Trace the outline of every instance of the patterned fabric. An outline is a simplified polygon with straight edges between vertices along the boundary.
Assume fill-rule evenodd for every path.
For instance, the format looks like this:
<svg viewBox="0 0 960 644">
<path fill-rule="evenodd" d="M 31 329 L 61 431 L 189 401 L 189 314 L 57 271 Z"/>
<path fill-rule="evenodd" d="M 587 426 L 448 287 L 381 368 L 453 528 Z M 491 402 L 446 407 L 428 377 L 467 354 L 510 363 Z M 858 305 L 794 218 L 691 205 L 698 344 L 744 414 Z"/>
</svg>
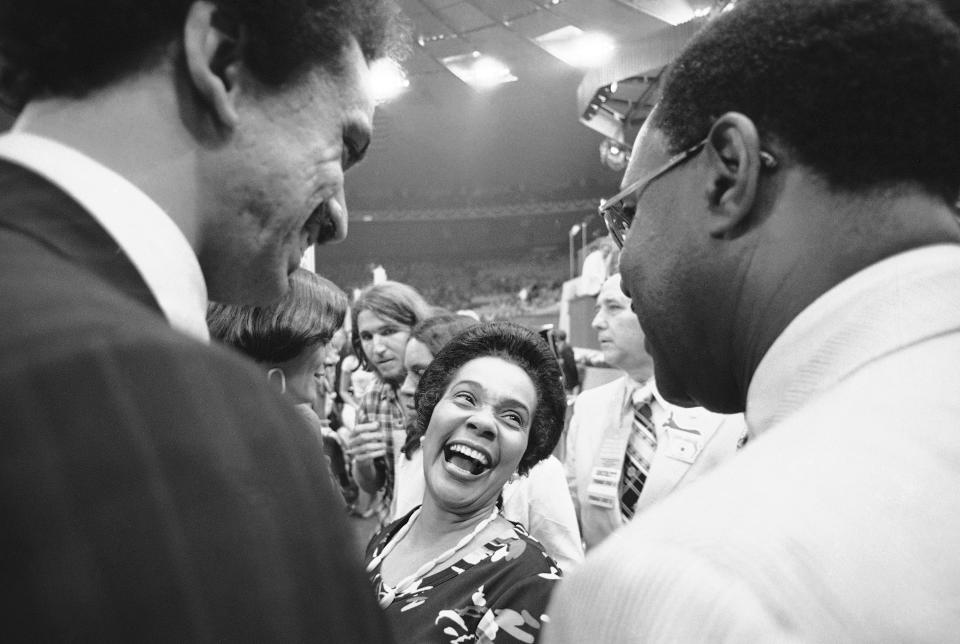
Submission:
<svg viewBox="0 0 960 644">
<path fill-rule="evenodd" d="M 644 396 L 638 391 L 634 393 L 632 402 L 633 416 L 631 434 L 627 444 L 619 488 L 621 511 L 625 520 L 629 521 L 633 516 L 636 505 L 650 469 L 657 444 L 656 430 L 652 418 L 652 393 Z"/>
<path fill-rule="evenodd" d="M 539 641 L 542 623 L 548 621 L 546 610 L 550 595 L 561 575 L 560 569 L 519 523 L 513 523 L 513 537 L 494 539 L 479 547 L 451 566 L 426 577 L 418 584 L 399 595 L 385 611 L 398 644 L 417 643 L 453 644 L 490 642 L 529 643 Z M 393 536 L 408 520 L 409 514 L 385 528 L 371 541 L 366 557 L 367 563 L 378 555 Z M 378 595 L 384 594 L 379 565 L 369 575 Z"/>
<path fill-rule="evenodd" d="M 395 449 L 393 439 L 395 432 L 405 430 L 403 411 L 394 386 L 380 379 L 376 378 L 362 398 L 358 414 L 358 423 L 376 421 L 384 433 L 387 446 L 387 456 L 383 459 L 385 476 L 385 482 L 379 499 L 373 509 L 379 520 L 381 528 L 388 524 L 391 512 L 395 475 Z"/>
</svg>

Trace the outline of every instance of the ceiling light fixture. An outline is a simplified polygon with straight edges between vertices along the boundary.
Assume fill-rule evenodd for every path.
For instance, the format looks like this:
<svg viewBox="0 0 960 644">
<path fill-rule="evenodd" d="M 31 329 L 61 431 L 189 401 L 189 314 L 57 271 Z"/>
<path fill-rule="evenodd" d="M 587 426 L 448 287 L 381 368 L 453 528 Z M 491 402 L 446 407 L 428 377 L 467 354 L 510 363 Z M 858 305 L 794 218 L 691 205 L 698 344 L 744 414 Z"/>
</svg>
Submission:
<svg viewBox="0 0 960 644">
<path fill-rule="evenodd" d="M 518 80 L 508 67 L 501 62 L 489 56 L 483 55 L 476 51 L 467 54 L 443 58 L 441 62 L 454 74 L 463 81 L 472 86 L 483 89 Z"/>
<path fill-rule="evenodd" d="M 611 57 L 616 47 L 615 43 L 612 38 L 604 34 L 596 32 L 586 32 L 572 25 L 569 25 L 544 34 L 533 39 L 536 44 L 555 57 L 572 66 L 584 68 L 594 67 L 604 63 Z"/>
</svg>

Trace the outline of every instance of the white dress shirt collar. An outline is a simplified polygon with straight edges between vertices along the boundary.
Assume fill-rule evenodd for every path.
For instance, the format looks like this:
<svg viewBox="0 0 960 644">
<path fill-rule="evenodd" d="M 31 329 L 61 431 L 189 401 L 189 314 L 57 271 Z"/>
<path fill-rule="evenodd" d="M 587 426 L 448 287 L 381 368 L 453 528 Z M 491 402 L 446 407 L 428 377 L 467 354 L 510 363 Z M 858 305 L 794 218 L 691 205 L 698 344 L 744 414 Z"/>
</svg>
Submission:
<svg viewBox="0 0 960 644">
<path fill-rule="evenodd" d="M 960 288 L 960 246 L 943 244 L 906 251 L 879 262 L 853 275 L 823 294 L 802 311 L 773 343 L 759 364 L 748 389 L 746 418 L 753 434 L 760 433 L 792 414 L 821 393 L 831 388 L 864 364 L 905 346 L 941 333 L 957 323 L 960 311 L 953 311 L 951 294 Z"/>
<path fill-rule="evenodd" d="M 48 138 L 21 132 L 13 132 L 0 136 L 0 156 L 37 173 L 56 185 L 84 207 L 115 241 L 132 262 L 152 293 L 172 327 L 203 341 L 210 341 L 205 319 L 207 300 L 206 286 L 196 255 L 177 225 L 153 200 L 122 176 L 77 150 Z"/>
</svg>

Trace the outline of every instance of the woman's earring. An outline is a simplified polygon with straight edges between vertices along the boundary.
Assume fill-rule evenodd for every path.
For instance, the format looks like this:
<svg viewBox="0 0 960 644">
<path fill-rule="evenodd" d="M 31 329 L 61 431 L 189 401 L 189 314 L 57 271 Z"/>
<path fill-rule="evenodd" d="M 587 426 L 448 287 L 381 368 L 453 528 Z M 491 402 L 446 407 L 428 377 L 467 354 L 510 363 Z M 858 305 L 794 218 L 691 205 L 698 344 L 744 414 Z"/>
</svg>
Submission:
<svg viewBox="0 0 960 644">
<path fill-rule="evenodd" d="M 267 371 L 267 379 L 268 383 L 272 383 L 275 375 L 279 375 L 279 390 L 281 394 L 285 394 L 286 388 L 285 374 L 281 368 L 273 368 Z"/>
</svg>

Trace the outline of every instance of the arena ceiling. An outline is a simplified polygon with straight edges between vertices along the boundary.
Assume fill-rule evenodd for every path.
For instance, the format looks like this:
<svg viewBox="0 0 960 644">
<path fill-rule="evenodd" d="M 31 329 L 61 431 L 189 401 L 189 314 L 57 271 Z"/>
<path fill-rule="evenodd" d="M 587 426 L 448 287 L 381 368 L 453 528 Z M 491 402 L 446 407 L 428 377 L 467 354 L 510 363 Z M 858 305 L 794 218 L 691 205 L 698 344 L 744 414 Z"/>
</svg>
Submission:
<svg viewBox="0 0 960 644">
<path fill-rule="evenodd" d="M 378 107 L 373 146 L 368 160 L 348 175 L 348 198 L 368 216 L 381 216 L 394 207 L 392 196 L 402 195 L 407 202 L 427 193 L 424 202 L 436 207 L 443 193 L 469 193 L 502 192 L 519 187 L 540 192 L 569 185 L 595 185 L 599 195 L 617 186 L 620 173 L 601 166 L 599 146 L 606 137 L 579 122 L 584 108 L 576 93 L 585 75 L 597 71 L 564 63 L 537 43 L 537 38 L 556 30 L 572 28 L 605 35 L 615 44 L 614 58 L 722 3 L 712 0 L 398 0 L 414 29 L 413 52 L 403 64 L 410 84 L 403 95 Z M 456 75 L 447 61 L 481 55 L 494 58 L 508 68 L 515 81 L 485 89 L 476 89 Z"/>
</svg>

